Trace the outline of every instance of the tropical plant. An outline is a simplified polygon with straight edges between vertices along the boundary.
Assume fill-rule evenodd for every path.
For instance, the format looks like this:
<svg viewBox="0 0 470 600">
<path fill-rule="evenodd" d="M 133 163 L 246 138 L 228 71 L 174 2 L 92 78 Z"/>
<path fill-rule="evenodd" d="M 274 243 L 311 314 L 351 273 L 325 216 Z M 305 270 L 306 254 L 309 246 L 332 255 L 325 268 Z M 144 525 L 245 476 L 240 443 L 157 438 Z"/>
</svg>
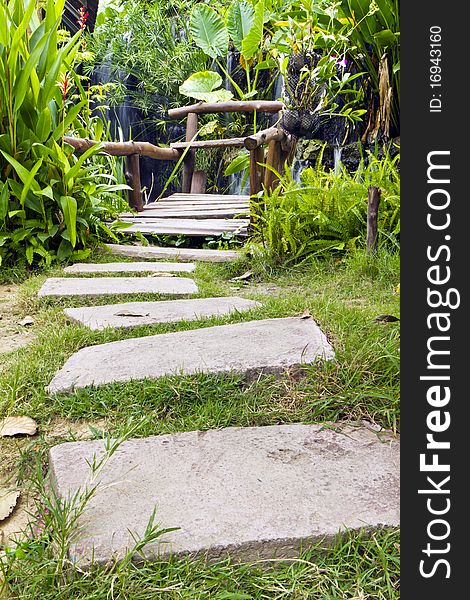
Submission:
<svg viewBox="0 0 470 600">
<path fill-rule="evenodd" d="M 56 1 L 48 0 L 43 8 L 44 16 L 39 19 L 35 0 L 11 0 L 0 5 L 0 263 L 25 259 L 30 264 L 37 262 L 49 264 L 55 259 L 62 260 L 81 253 L 102 233 L 112 236 L 112 232 L 101 219 L 114 201 L 104 200 L 125 187 L 114 183 L 112 175 L 101 175 L 101 166 L 88 160 L 102 148 L 98 145 L 77 158 L 74 154 L 73 148 L 62 141 L 63 136 L 78 129 L 82 132 L 86 130 L 85 121 L 79 117 L 82 111 L 89 117 L 86 108 L 87 98 L 79 78 L 73 70 L 73 65 L 81 49 L 82 30 L 69 39 L 60 35 L 59 28 L 65 0 Z M 96 117 L 91 123 L 95 126 L 95 134 L 103 130 L 101 121 Z"/>
<path fill-rule="evenodd" d="M 221 7 L 217 10 L 203 3 L 197 4 L 191 14 L 190 30 L 195 44 L 208 56 L 213 59 L 218 67 L 224 74 L 238 95 L 239 99 L 246 99 L 259 95 L 258 84 L 260 73 L 264 70 L 276 67 L 276 63 L 264 60 L 265 56 L 263 51 L 265 11 L 266 7 L 265 0 L 260 0 L 254 5 L 246 0 L 233 0 L 226 11 Z M 224 63 L 229 49 L 230 44 L 240 55 L 239 62 L 245 73 L 245 86 L 239 85 Z M 265 93 L 271 88 L 272 82 L 265 91 Z"/>
<path fill-rule="evenodd" d="M 133 105 L 154 118 L 157 112 L 161 120 L 169 106 L 181 104 L 182 99 L 178 90 L 181 82 L 194 72 L 206 70 L 209 65 L 208 57 L 191 42 L 189 31 L 189 15 L 193 3 L 188 0 L 149 2 L 127 2 L 117 0 L 98 15 L 95 31 L 88 39 L 88 45 L 94 56 L 94 63 L 87 66 L 87 74 L 99 80 L 113 81 L 114 87 L 107 100 L 112 104 L 118 104 L 126 98 L 131 99 Z"/>
<path fill-rule="evenodd" d="M 368 136 L 372 141 L 376 139 L 380 130 L 388 138 L 391 123 L 397 133 L 399 130 L 400 96 L 399 74 L 400 70 L 400 43 L 399 0 L 341 0 L 338 18 L 345 17 L 352 26 L 349 37 L 356 50 L 352 55 L 359 69 L 367 71 L 369 84 L 372 92 L 379 100 L 376 104 L 369 97 L 369 111 L 367 127 L 363 137 Z"/>
<path fill-rule="evenodd" d="M 331 252 L 342 252 L 364 244 L 366 226 L 368 186 L 377 185 L 382 191 L 379 226 L 382 242 L 396 244 L 400 229 L 399 206 L 399 174 L 397 168 L 399 154 L 392 159 L 386 152 L 382 159 L 370 154 L 367 163 L 364 159 L 355 173 L 350 174 L 344 169 L 337 173 L 324 169 L 320 159 L 316 168 L 305 169 L 302 173 L 301 184 L 293 180 L 290 172 L 280 177 L 280 185 L 271 192 L 265 192 L 253 202 L 253 211 L 256 216 L 254 226 L 254 239 L 259 241 L 270 260 L 279 263 L 292 263 L 302 261 L 310 256 Z"/>
</svg>

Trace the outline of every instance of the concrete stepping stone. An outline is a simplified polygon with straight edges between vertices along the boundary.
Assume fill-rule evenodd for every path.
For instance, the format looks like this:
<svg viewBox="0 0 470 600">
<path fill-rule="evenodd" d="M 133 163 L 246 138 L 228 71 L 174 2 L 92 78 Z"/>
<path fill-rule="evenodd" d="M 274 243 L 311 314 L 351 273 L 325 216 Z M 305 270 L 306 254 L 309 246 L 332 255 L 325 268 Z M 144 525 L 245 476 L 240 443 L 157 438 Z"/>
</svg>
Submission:
<svg viewBox="0 0 470 600">
<path fill-rule="evenodd" d="M 193 272 L 196 268 L 195 264 L 189 263 L 165 262 L 135 262 L 119 263 L 79 263 L 69 266 L 64 269 L 65 273 L 77 274 L 82 273 L 135 273 L 158 272 L 164 273 L 179 272 Z"/>
<path fill-rule="evenodd" d="M 288 425 L 187 432 L 126 441 L 106 463 L 99 476 L 98 487 L 81 518 L 78 536 L 69 548 L 71 560 L 82 567 L 90 566 L 93 554 L 97 564 L 119 559 L 135 544 L 131 534 L 142 536 L 152 512 L 156 509 L 155 520 L 162 528 L 179 527 L 144 549 L 148 559 L 164 558 L 171 554 L 194 558 L 206 555 L 210 559 L 220 559 L 228 555 L 238 560 L 249 561 L 264 558 L 285 558 L 298 556 L 300 547 L 305 548 L 322 540 L 328 544 L 339 531 L 366 529 L 399 525 L 399 440 L 386 432 L 378 434 L 364 427 L 292 424 Z M 90 482 L 90 464 L 104 456 L 104 441 L 68 442 L 54 447 L 49 452 L 52 485 L 61 499 L 69 498 Z"/>
<path fill-rule="evenodd" d="M 100 330 L 107 327 L 124 328 L 131 328 L 136 326 L 185 320 L 189 321 L 206 317 L 225 315 L 234 312 L 243 312 L 261 306 L 260 302 L 237 297 L 221 297 L 219 298 L 189 299 L 153 302 L 136 302 L 90 307 L 68 308 L 64 311 L 67 317 L 73 321 L 84 325 L 94 330 Z"/>
<path fill-rule="evenodd" d="M 115 256 L 123 256 L 144 259 L 155 259 L 153 260 L 173 258 L 183 261 L 190 261 L 195 260 L 211 262 L 221 262 L 234 261 L 242 258 L 243 254 L 237 251 L 226 250 L 204 249 L 179 248 L 175 247 L 139 246 L 124 245 L 114 244 L 106 244 L 106 246 Z"/>
<path fill-rule="evenodd" d="M 211 373 L 234 371 L 244 373 L 262 370 L 276 370 L 333 358 L 334 353 L 325 336 L 313 320 L 294 317 L 246 322 L 123 340 L 84 348 L 71 356 L 52 380 L 48 388 L 49 393 L 67 392 L 74 389 L 111 383 L 159 377 L 172 374 L 187 375 L 200 372 Z"/>
<path fill-rule="evenodd" d="M 47 279 L 38 293 L 38 297 L 86 296 L 112 295 L 146 293 L 180 295 L 194 294 L 198 292 L 198 288 L 193 279 L 163 276 L 161 277 L 114 277 L 78 278 L 68 277 Z"/>
</svg>

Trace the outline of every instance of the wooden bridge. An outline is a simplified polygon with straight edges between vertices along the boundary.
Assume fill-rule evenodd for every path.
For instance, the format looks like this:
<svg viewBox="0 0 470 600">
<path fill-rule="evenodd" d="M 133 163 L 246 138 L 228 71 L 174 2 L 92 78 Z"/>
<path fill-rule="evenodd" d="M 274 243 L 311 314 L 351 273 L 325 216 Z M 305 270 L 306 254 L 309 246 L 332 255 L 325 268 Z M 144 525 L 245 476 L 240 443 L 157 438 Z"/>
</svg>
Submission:
<svg viewBox="0 0 470 600">
<path fill-rule="evenodd" d="M 227 232 L 246 237 L 252 217 L 249 198 L 255 196 L 263 187 L 269 190 L 274 188 L 278 182 L 276 173 L 282 173 L 286 161 L 292 153 L 294 140 L 277 125 L 242 138 L 210 140 L 198 140 L 198 115 L 211 113 L 248 112 L 278 113 L 280 118 L 284 103 L 277 101 L 230 101 L 222 103 L 199 103 L 191 106 L 175 108 L 168 111 L 169 116 L 176 119 L 187 118 L 185 142 L 172 143 L 169 147 L 159 147 L 147 142 L 109 142 L 103 144 L 103 152 L 116 156 L 126 156 L 126 178 L 131 189 L 129 193 L 129 205 L 135 212 L 122 213 L 119 218 L 131 224 L 125 232 L 161 235 L 214 236 Z M 250 152 L 250 196 L 213 194 L 206 194 L 207 173 L 194 170 L 196 152 L 204 149 L 245 147 Z M 140 156 L 147 156 L 159 160 L 183 161 L 182 192 L 145 205 L 143 201 L 140 178 Z M 91 140 L 67 137 L 63 140 L 72 145 L 78 153 L 82 153 L 99 142 Z"/>
</svg>

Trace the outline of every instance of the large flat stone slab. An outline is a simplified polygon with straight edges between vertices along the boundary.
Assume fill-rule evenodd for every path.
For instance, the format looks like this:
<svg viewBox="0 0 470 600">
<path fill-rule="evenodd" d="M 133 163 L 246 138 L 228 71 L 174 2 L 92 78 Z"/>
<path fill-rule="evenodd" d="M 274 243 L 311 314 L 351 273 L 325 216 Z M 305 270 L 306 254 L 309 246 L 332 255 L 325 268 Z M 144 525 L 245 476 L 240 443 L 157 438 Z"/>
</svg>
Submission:
<svg viewBox="0 0 470 600">
<path fill-rule="evenodd" d="M 72 355 L 50 383 L 48 389 L 50 393 L 65 392 L 77 388 L 158 377 L 174 374 L 183 375 L 201 372 L 212 373 L 233 371 L 242 373 L 263 370 L 276 370 L 334 357 L 334 351 L 314 320 L 295 317 L 254 321 L 123 340 L 85 348 Z"/>
<path fill-rule="evenodd" d="M 154 260 L 171 258 L 183 261 L 190 261 L 195 260 L 211 262 L 224 262 L 237 260 L 243 256 L 239 251 L 224 250 L 204 249 L 178 248 L 174 247 L 139 246 L 112 244 L 106 244 L 106 246 L 114 255 L 145 259 L 152 259 Z"/>
<path fill-rule="evenodd" d="M 135 302 L 91 307 L 67 308 L 64 312 L 72 321 L 82 324 L 94 330 L 100 330 L 107 327 L 124 328 L 131 328 L 136 326 L 179 321 L 185 320 L 189 321 L 206 317 L 226 315 L 235 312 L 243 312 L 261 306 L 260 302 L 237 297 L 221 297 L 219 298 L 189 299 L 153 302 Z"/>
<path fill-rule="evenodd" d="M 321 540 L 327 542 L 345 528 L 371 530 L 379 526 L 399 526 L 399 441 L 388 434 L 377 434 L 365 428 L 294 424 L 290 425 L 188 432 L 126 441 L 103 467 L 97 490 L 82 516 L 80 533 L 69 550 L 73 561 L 84 567 L 89 566 L 93 551 L 95 561 L 101 563 L 122 557 L 133 544 L 131 534 L 142 536 L 152 511 L 156 510 L 155 521 L 162 527 L 180 527 L 144 549 L 149 558 L 164 557 L 171 554 L 218 559 L 228 555 L 243 560 L 278 557 L 285 558 L 298 555 L 300 546 L 304 548 Z M 52 448 L 49 453 L 52 485 L 63 500 L 90 482 L 90 463 L 104 456 L 104 442 L 96 441 L 66 443 Z"/>
<path fill-rule="evenodd" d="M 148 293 L 174 295 L 186 295 L 198 293 L 198 287 L 192 279 L 162 276 L 160 277 L 112 277 L 78 278 L 68 277 L 47 279 L 38 293 L 38 297 L 88 296 L 95 296 L 129 294 Z"/>
<path fill-rule="evenodd" d="M 65 268 L 63 272 L 72 274 L 89 273 L 143 273 L 150 272 L 164 273 L 191 272 L 195 270 L 195 265 L 190 263 L 166 262 L 128 262 L 121 263 L 118 262 L 114 263 L 77 263 Z"/>
</svg>

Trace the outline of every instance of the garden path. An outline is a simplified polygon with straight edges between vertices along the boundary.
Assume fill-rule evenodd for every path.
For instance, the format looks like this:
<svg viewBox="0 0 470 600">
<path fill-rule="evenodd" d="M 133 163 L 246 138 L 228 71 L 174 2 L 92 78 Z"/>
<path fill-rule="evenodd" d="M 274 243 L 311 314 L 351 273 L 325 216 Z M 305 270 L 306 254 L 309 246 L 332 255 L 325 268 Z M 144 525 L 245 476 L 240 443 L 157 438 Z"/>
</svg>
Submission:
<svg viewBox="0 0 470 600">
<path fill-rule="evenodd" d="M 102 563 L 124 556 L 136 536 L 143 536 L 154 508 L 161 527 L 178 527 L 147 548 L 150 559 L 173 554 L 217 558 L 228 555 L 243 560 L 296 556 L 302 546 L 333 538 L 342 528 L 368 529 L 399 524 L 399 441 L 384 431 L 380 434 L 363 426 L 334 426 L 297 424 L 187 432 L 125 441 L 105 464 L 99 478 L 100 485 L 81 518 L 79 533 L 69 550 L 72 560 L 85 568 L 93 558 Z M 172 374 L 273 371 L 335 358 L 333 349 L 311 316 L 256 320 L 248 313 L 246 322 L 129 339 L 83 348 L 70 358 L 49 384 L 48 393 L 69 393 L 76 388 L 157 377 Z M 92 328 L 124 325 L 113 320 L 119 312 L 129 319 L 143 317 L 163 321 L 192 320 L 204 315 L 255 309 L 260 304 L 240 298 L 206 298 L 134 303 L 67 309 L 66 314 Z M 50 449 L 51 482 L 60 498 L 70 497 L 90 481 L 90 464 L 104 456 L 105 444 L 101 441 L 63 443 Z M 161 281 L 164 277 L 54 278 L 57 294 L 65 290 L 66 281 L 82 282 L 81 294 L 93 294 L 93 287 L 103 290 L 111 279 L 115 295 L 129 293 L 129 281 Z M 185 276 L 168 280 L 193 282 Z M 52 289 L 46 280 L 45 289 Z"/>
</svg>

